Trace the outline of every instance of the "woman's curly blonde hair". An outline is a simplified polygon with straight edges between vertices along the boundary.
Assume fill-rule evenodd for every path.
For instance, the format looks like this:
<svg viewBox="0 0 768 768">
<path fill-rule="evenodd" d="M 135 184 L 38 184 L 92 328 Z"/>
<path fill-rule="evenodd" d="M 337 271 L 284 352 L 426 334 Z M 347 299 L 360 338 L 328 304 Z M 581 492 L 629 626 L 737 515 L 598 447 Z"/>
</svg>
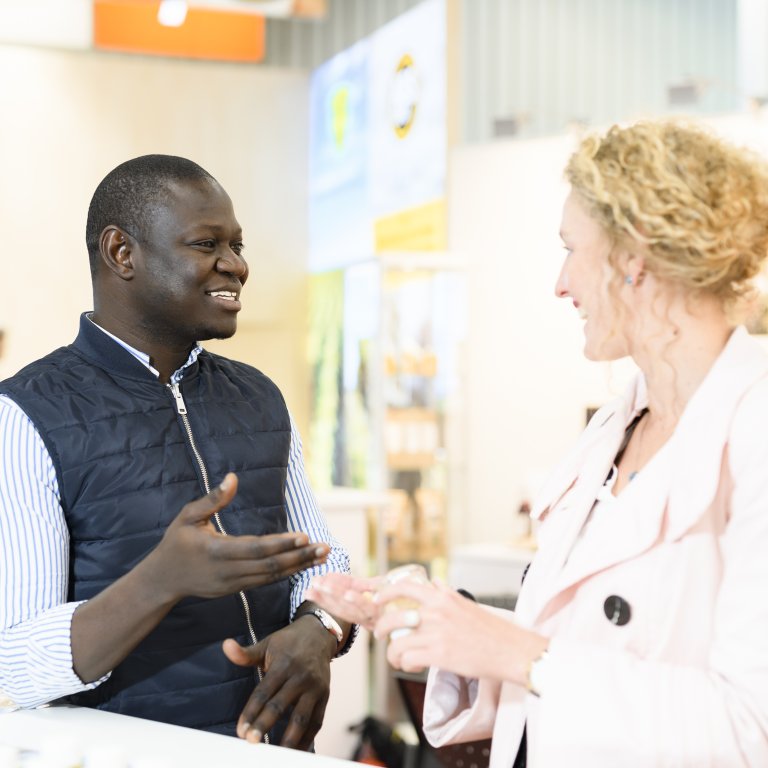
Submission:
<svg viewBox="0 0 768 768">
<path fill-rule="evenodd" d="M 697 291 L 715 295 L 728 307 L 750 290 L 750 280 L 758 274 L 768 253 L 768 167 L 763 160 L 749 151 L 731 146 L 703 130 L 678 123 L 649 121 L 622 128 L 614 126 L 603 136 L 586 137 L 569 161 L 564 175 L 615 244 L 631 249 L 633 241 L 645 245 L 645 269 L 658 277 Z"/>
</svg>

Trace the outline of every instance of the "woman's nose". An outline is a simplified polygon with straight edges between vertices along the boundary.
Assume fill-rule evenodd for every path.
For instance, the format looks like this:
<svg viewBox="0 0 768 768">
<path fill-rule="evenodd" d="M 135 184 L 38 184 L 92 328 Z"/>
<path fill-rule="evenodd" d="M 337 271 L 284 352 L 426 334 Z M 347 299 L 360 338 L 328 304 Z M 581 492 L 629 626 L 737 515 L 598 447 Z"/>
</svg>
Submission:
<svg viewBox="0 0 768 768">
<path fill-rule="evenodd" d="M 568 283 L 566 269 L 564 264 L 560 271 L 559 275 L 555 284 L 555 295 L 559 298 L 565 298 L 569 296 Z"/>
</svg>

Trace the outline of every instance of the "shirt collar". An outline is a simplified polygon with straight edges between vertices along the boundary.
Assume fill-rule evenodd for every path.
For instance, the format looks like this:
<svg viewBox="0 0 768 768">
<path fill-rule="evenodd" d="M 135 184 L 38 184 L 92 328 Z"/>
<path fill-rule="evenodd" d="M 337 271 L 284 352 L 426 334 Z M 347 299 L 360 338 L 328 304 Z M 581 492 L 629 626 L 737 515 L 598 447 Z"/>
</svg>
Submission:
<svg viewBox="0 0 768 768">
<path fill-rule="evenodd" d="M 127 351 L 157 377 L 159 378 L 159 372 L 151 363 L 150 356 L 142 351 L 136 349 L 103 328 L 93 321 L 90 313 L 85 316 L 93 325 Z M 177 383 L 182 379 L 185 370 L 195 362 L 200 354 L 203 350 L 201 346 L 196 343 L 189 355 L 186 362 L 178 369 L 173 373 L 170 379 L 171 383 Z"/>
</svg>

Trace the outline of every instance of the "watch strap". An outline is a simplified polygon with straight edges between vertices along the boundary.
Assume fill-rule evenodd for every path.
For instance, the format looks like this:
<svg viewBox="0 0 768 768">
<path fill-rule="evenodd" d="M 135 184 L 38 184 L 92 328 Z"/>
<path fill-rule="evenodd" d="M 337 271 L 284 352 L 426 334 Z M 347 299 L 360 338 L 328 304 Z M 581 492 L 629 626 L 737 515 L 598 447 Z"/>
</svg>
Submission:
<svg viewBox="0 0 768 768">
<path fill-rule="evenodd" d="M 320 608 L 315 608 L 310 613 L 319 620 L 326 630 L 336 638 L 339 648 L 342 644 L 344 635 L 341 627 L 337 621 L 326 611 Z"/>
</svg>

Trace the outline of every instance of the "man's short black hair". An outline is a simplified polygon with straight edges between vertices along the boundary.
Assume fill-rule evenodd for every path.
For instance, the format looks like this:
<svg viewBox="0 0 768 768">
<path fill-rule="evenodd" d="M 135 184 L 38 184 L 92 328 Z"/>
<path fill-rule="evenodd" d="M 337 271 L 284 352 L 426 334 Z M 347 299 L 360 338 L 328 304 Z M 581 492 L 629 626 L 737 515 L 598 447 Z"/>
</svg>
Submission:
<svg viewBox="0 0 768 768">
<path fill-rule="evenodd" d="M 195 181 L 216 181 L 213 176 L 193 161 L 178 156 L 153 154 L 138 157 L 124 162 L 111 171 L 100 183 L 94 193 L 89 206 L 86 228 L 86 240 L 92 275 L 95 275 L 99 260 L 100 238 L 102 232 L 109 225 L 116 225 L 137 239 L 142 239 L 150 227 L 154 212 L 167 198 L 169 186 L 174 182 Z"/>
</svg>

